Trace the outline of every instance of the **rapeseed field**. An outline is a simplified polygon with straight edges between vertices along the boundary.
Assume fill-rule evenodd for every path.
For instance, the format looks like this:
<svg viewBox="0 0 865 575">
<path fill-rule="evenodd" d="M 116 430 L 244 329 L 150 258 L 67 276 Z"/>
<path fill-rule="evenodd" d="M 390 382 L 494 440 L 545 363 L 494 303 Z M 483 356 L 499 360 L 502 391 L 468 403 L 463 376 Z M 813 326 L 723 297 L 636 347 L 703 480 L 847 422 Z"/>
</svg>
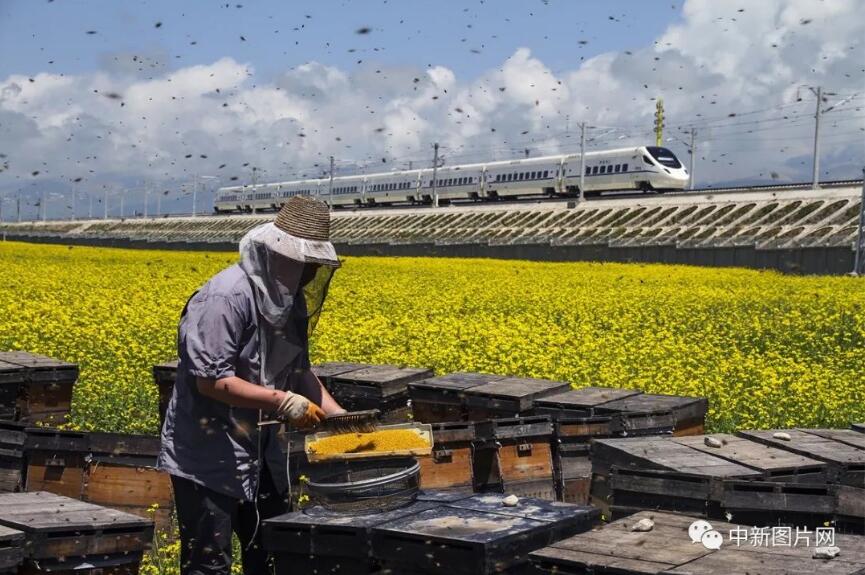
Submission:
<svg viewBox="0 0 865 575">
<path fill-rule="evenodd" d="M 676 266 L 404 258 L 348 258 L 335 278 L 312 345 L 312 361 L 358 361 L 432 367 L 436 372 L 479 371 L 563 380 L 574 384 L 638 388 L 648 392 L 708 396 L 710 403 L 709 430 L 803 426 L 847 426 L 851 420 L 865 420 L 865 283 L 848 277 L 791 277 L 772 272 Z M 188 296 L 214 273 L 236 261 L 234 253 L 175 252 L 36 245 L 0 242 L 0 349 L 30 350 L 81 364 L 81 378 L 74 394 L 72 428 L 153 433 L 158 427 L 156 388 L 152 384 L 151 365 L 175 357 L 176 320 Z"/>
</svg>

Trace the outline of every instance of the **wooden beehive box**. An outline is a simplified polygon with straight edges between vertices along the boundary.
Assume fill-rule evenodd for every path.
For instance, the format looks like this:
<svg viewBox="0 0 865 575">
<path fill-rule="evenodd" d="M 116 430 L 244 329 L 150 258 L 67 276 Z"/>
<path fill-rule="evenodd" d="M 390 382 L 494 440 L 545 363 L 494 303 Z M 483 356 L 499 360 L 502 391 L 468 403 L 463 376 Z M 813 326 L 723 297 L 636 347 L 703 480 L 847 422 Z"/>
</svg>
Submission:
<svg viewBox="0 0 865 575">
<path fill-rule="evenodd" d="M 736 434 L 746 439 L 826 463 L 830 476 L 830 481 L 858 487 L 865 485 L 865 436 L 853 430 L 800 430 L 769 430 L 741 431 Z M 790 440 L 777 439 L 775 433 L 785 433 L 790 436 Z"/>
<path fill-rule="evenodd" d="M 136 575 L 144 551 L 148 548 L 153 536 L 153 524 L 137 516 L 46 492 L 33 492 L 0 495 L 0 525 L 24 532 L 24 573 L 75 573 L 80 575 L 97 574 Z"/>
<path fill-rule="evenodd" d="M 25 536 L 23 532 L 8 527 L 0 526 L 0 573 L 14 573 L 18 571 L 23 559 L 23 549 Z"/>
<path fill-rule="evenodd" d="M 548 416 L 529 416 L 531 417 L 497 419 L 475 423 L 476 437 L 473 454 L 473 481 L 475 491 L 490 491 L 552 500 L 557 499 L 552 456 L 552 425 Z"/>
<path fill-rule="evenodd" d="M 14 419 L 33 424 L 56 424 L 65 423 L 71 407 L 72 391 L 79 374 L 78 365 L 41 355 L 17 351 L 0 353 L 0 406 L 4 417 L 8 417 L 14 406 Z M 14 404 L 11 403 L 12 391 L 18 385 Z M 22 377 L 24 381 L 14 382 Z"/>
<path fill-rule="evenodd" d="M 158 365 L 154 365 L 152 369 L 153 370 L 154 382 L 158 389 L 160 422 L 160 427 L 162 426 L 167 408 L 171 398 L 176 379 L 177 371 L 179 360 L 171 360 Z"/>
<path fill-rule="evenodd" d="M 516 507 L 505 508 L 497 496 L 475 495 L 377 525 L 372 528 L 372 551 L 388 573 L 440 573 L 475 575 L 499 573 L 522 573 L 526 566 L 529 552 L 570 534 L 582 532 L 590 528 L 598 517 L 598 511 L 591 508 L 527 498 L 521 500 Z"/>
<path fill-rule="evenodd" d="M 532 378 L 507 377 L 478 386 L 471 387 L 463 391 L 469 421 L 479 421 L 495 418 L 507 418 L 530 415 L 532 411 L 535 400 L 564 391 L 570 388 L 570 383 Z"/>
<path fill-rule="evenodd" d="M 311 369 L 315 375 L 319 378 L 326 387 L 330 383 L 332 378 L 351 371 L 372 367 L 370 364 L 350 362 L 327 362 L 322 364 L 314 365 Z"/>
<path fill-rule="evenodd" d="M 326 387 L 340 405 L 350 411 L 378 409 L 382 412 L 382 421 L 386 423 L 403 423 L 410 419 L 408 383 L 433 376 L 432 370 L 424 368 L 405 368 L 388 365 L 377 365 L 349 371 L 331 376 L 325 383 Z"/>
<path fill-rule="evenodd" d="M 436 507 L 440 503 L 425 501 L 416 501 L 406 506 L 395 510 L 384 512 L 346 514 L 336 512 L 317 506 L 279 516 L 263 522 L 263 546 L 273 556 L 277 573 L 325 573 L 337 575 L 365 575 L 373 572 L 378 566 L 372 552 L 370 537 L 370 528 L 407 515 L 411 515 Z"/>
<path fill-rule="evenodd" d="M 674 420 L 674 435 L 681 436 L 696 435 L 704 433 L 706 415 L 708 411 L 708 399 L 700 397 L 689 397 L 669 395 L 637 394 L 598 405 L 594 408 L 596 413 L 630 413 L 657 414 L 672 413 Z"/>
<path fill-rule="evenodd" d="M 433 446 L 431 457 L 419 458 L 421 488 L 427 490 L 460 488 L 472 490 L 473 480 L 473 443 L 476 438 L 474 424 L 467 422 L 443 422 L 432 424 Z"/>
<path fill-rule="evenodd" d="M 89 434 L 82 432 L 64 431 L 48 428 L 28 428 L 25 446 L 27 463 L 26 484 L 26 491 L 44 491 L 81 500 L 84 492 L 84 484 L 87 461 L 90 451 Z"/>
<path fill-rule="evenodd" d="M 411 401 L 413 417 L 417 421 L 428 423 L 459 421 L 467 421 L 468 413 L 465 403 L 465 390 L 503 379 L 507 376 L 479 373 L 458 372 L 430 378 L 410 383 L 408 387 Z"/>
<path fill-rule="evenodd" d="M 23 489 L 26 467 L 24 447 L 26 440 L 26 425 L 22 423 L 9 421 L 0 421 L 0 493 L 16 492 Z"/>
<path fill-rule="evenodd" d="M 813 558 L 814 545 L 783 546 L 753 545 L 748 541 L 739 545 L 730 542 L 729 534 L 734 530 L 751 528 L 713 520 L 710 525 L 723 536 L 724 542 L 720 550 L 710 549 L 699 543 L 693 543 L 687 533 L 694 517 L 671 513 L 643 511 L 630 517 L 607 524 L 598 529 L 580 534 L 561 540 L 530 554 L 530 560 L 537 574 L 576 575 L 782 575 L 820 573 L 839 575 L 852 575 L 860 572 L 865 566 L 865 538 L 847 535 L 835 535 L 836 543 L 842 550 L 842 555 L 830 561 Z M 650 532 L 631 532 L 631 526 L 643 519 L 650 519 L 655 524 Z"/>
<path fill-rule="evenodd" d="M 592 474 L 591 503 L 602 509 L 607 517 L 616 517 L 647 508 L 668 509 L 699 513 L 707 509 L 711 503 L 719 500 L 720 481 L 727 478 L 741 478 L 758 479 L 763 476 L 759 471 L 683 445 L 669 438 L 651 437 L 600 439 L 591 441 Z"/>
<path fill-rule="evenodd" d="M 172 488 L 169 475 L 156 469 L 157 460 L 160 448 L 159 436 L 100 433 L 90 433 L 89 455 L 85 471 L 82 500 L 127 512 L 146 518 L 153 517 L 157 528 L 161 530 L 169 530 L 173 506 Z"/>
</svg>

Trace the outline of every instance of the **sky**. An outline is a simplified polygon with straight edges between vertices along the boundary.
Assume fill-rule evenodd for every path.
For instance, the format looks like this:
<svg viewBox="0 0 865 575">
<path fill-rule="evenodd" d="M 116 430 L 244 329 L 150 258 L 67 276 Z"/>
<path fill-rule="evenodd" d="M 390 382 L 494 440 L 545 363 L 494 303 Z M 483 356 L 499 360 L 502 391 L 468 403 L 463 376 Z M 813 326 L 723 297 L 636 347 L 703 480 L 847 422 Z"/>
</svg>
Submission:
<svg viewBox="0 0 865 575">
<path fill-rule="evenodd" d="M 690 131 L 695 129 L 697 185 L 768 181 L 804 181 L 810 179 L 815 105 L 812 87 L 824 86 L 821 179 L 858 178 L 865 163 L 865 25 L 859 0 L 705 0 L 593 2 L 570 0 L 231 2 L 190 1 L 0 0 L 0 218 L 15 219 L 20 201 L 24 219 L 33 218 L 44 197 L 49 218 L 93 213 L 119 215 L 121 195 L 126 215 L 143 210 L 146 189 L 149 212 L 176 209 L 190 211 L 193 181 L 200 187 L 198 211 L 210 209 L 209 192 L 219 186 L 323 175 L 332 154 L 339 174 L 378 171 L 431 164 L 434 141 L 448 164 L 577 151 L 580 122 L 586 122 L 590 150 L 651 143 L 656 98 L 663 97 L 666 116 L 664 143 L 688 163 Z"/>
</svg>

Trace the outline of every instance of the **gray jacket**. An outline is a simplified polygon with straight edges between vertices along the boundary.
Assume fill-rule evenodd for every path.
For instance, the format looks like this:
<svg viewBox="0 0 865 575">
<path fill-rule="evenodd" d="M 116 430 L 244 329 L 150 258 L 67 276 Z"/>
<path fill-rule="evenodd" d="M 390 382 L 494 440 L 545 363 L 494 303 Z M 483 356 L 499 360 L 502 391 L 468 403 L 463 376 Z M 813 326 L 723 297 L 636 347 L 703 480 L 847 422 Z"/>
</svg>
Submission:
<svg viewBox="0 0 865 575">
<path fill-rule="evenodd" d="M 286 456 L 277 439 L 277 425 L 258 428 L 259 410 L 234 407 L 202 395 L 197 389 L 196 376 L 215 379 L 236 376 L 260 386 L 259 325 L 252 285 L 239 265 L 234 265 L 213 276 L 188 302 L 181 317 L 178 332 L 178 366 L 177 377 L 162 429 L 158 468 L 166 472 L 201 484 L 220 493 L 248 501 L 254 500 L 258 479 L 260 453 L 263 458 L 278 490 L 284 493 L 287 489 Z M 299 373 L 310 367 L 305 319 L 292 321 L 295 331 L 290 337 L 302 345 L 303 351 L 289 367 L 291 372 Z M 290 376 L 279 388 L 293 388 Z"/>
</svg>

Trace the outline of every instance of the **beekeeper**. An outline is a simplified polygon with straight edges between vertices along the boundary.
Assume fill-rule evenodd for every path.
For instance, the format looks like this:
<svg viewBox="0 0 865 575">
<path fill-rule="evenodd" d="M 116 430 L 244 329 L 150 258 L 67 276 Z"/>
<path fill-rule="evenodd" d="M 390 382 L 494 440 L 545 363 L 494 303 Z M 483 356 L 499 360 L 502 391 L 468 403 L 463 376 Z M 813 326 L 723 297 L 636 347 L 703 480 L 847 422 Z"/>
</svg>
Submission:
<svg viewBox="0 0 865 575">
<path fill-rule="evenodd" d="M 229 573 L 232 559 L 231 532 L 236 533 L 241 543 L 243 571 L 248 575 L 268 572 L 267 555 L 260 545 L 260 521 L 288 511 L 286 454 L 277 439 L 278 425 L 258 427 L 261 420 L 279 416 L 297 428 L 311 428 L 327 414 L 344 413 L 310 369 L 308 341 L 318 319 L 332 274 L 340 265 L 329 237 L 330 213 L 324 202 L 295 195 L 281 209 L 274 222 L 255 227 L 240 242 L 240 262 L 218 273 L 190 298 L 182 313 L 178 330 L 179 362 L 175 384 L 162 429 L 158 467 L 171 475 L 181 539 L 181 574 Z"/>
</svg>

